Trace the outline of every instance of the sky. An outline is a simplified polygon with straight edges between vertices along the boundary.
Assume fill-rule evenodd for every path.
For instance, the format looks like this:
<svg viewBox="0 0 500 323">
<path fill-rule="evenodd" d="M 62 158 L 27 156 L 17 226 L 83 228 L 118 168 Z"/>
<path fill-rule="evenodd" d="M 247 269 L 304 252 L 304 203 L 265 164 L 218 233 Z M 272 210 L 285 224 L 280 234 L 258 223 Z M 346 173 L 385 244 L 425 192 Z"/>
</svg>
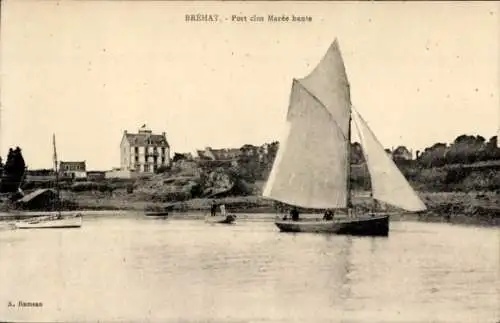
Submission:
<svg viewBox="0 0 500 323">
<path fill-rule="evenodd" d="M 415 151 L 439 142 L 451 142 L 460 134 L 479 134 L 487 139 L 496 134 L 500 126 L 499 76 L 500 4 L 496 2 L 444 2 L 438 3 L 408 2 L 329 2 L 252 2 L 248 3 L 226 2 L 102 1 L 40 1 L 2 0 L 0 154 L 5 158 L 9 147 L 20 146 L 29 168 L 50 168 L 52 164 L 52 133 L 56 134 L 58 155 L 60 160 L 86 160 L 88 169 L 105 170 L 120 165 L 119 146 L 124 130 L 135 132 L 144 122 L 156 133 L 166 132 L 172 152 L 187 152 L 206 147 L 239 147 L 246 143 L 258 145 L 277 140 L 283 128 L 293 78 L 301 78 L 311 72 L 336 37 L 339 42 L 351 87 L 352 102 L 386 148 L 405 145 Z M 312 22 L 267 22 L 268 14 L 311 16 Z M 218 22 L 185 22 L 185 14 L 218 14 Z M 265 17 L 265 22 L 232 22 L 232 15 Z"/>
</svg>

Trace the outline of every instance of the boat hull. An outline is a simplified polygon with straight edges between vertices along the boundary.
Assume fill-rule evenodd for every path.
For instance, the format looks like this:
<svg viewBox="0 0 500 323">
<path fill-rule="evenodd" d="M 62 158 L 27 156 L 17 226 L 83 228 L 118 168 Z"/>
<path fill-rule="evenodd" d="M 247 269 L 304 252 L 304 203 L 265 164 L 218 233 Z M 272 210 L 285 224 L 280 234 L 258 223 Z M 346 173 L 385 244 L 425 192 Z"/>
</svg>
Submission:
<svg viewBox="0 0 500 323">
<path fill-rule="evenodd" d="M 205 220 L 209 223 L 229 224 L 234 223 L 236 216 L 232 214 L 229 214 L 225 216 L 206 216 Z"/>
<path fill-rule="evenodd" d="M 14 224 L 17 229 L 45 229 L 68 228 L 80 228 L 82 225 L 82 219 L 81 215 L 77 215 L 79 216 L 74 216 L 64 217 L 60 219 L 45 219 L 39 218 L 31 220 L 21 221 L 17 222 Z"/>
<path fill-rule="evenodd" d="M 389 230 L 389 215 L 368 215 L 366 216 L 355 216 L 357 217 L 335 219 L 330 221 L 322 220 L 307 220 L 299 221 L 283 220 L 275 221 L 275 225 L 283 232 L 303 232 L 318 233 L 341 234 L 367 236 L 388 236 Z"/>
<path fill-rule="evenodd" d="M 167 217 L 169 213 L 166 211 L 161 211 L 157 212 L 145 212 L 146 217 L 147 216 L 154 217 Z"/>
</svg>

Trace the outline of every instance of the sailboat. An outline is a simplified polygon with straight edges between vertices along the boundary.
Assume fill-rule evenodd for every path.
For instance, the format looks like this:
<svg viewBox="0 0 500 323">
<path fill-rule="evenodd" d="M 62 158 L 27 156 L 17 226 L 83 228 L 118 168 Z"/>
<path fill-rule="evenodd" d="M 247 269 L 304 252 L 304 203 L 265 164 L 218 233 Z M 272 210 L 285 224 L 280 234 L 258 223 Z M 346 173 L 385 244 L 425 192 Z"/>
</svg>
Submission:
<svg viewBox="0 0 500 323">
<path fill-rule="evenodd" d="M 21 229 L 31 229 L 54 228 L 80 228 L 82 225 L 82 217 L 81 213 L 62 214 L 60 208 L 61 207 L 60 203 L 57 203 L 57 210 L 55 214 L 51 214 L 47 216 L 40 216 L 31 218 L 21 221 L 19 221 L 14 224 L 16 228 Z M 61 201 L 58 177 L 57 156 L 55 137 L 55 134 L 53 134 L 53 153 L 55 177 L 55 184 L 57 195 L 57 201 Z"/>
<path fill-rule="evenodd" d="M 350 95 L 350 86 L 337 39 L 335 39 L 318 65 L 305 78 L 293 80 L 284 133 L 270 174 L 263 191 L 263 197 L 290 206 L 297 216 L 293 219 L 276 219 L 275 224 L 282 232 L 308 232 L 362 235 L 387 236 L 389 232 L 389 212 L 377 212 L 375 205 L 382 202 L 410 212 L 425 211 L 426 207 L 385 150 L 358 111 L 352 105 Z M 354 121 L 360 137 L 361 146 L 371 180 L 371 195 L 374 207 L 368 212 L 359 212 L 353 208 L 350 181 L 351 121 Z M 298 209 L 308 209 L 320 213 L 328 211 L 330 216 L 320 218 L 298 219 Z"/>
</svg>

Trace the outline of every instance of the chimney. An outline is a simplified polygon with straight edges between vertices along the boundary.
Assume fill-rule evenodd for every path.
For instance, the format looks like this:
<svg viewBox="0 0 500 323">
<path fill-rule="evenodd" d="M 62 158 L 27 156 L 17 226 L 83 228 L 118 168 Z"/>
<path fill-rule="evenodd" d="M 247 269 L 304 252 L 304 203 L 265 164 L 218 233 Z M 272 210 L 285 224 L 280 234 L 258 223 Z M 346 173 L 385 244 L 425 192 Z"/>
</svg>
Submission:
<svg viewBox="0 0 500 323">
<path fill-rule="evenodd" d="M 162 136 L 165 137 L 166 135 L 166 133 L 164 132 L 162 132 Z"/>
<path fill-rule="evenodd" d="M 128 133 L 127 130 L 124 130 L 124 134 L 126 135 Z"/>
</svg>

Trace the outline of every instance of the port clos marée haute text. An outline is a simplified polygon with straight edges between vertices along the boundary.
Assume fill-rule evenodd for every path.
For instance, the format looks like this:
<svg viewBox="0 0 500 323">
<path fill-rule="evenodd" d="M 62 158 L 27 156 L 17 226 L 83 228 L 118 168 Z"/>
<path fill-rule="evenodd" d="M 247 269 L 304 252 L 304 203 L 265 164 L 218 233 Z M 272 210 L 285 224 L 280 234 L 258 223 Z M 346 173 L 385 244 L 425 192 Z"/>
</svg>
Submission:
<svg viewBox="0 0 500 323">
<path fill-rule="evenodd" d="M 247 15 L 232 15 L 228 17 L 222 18 L 217 14 L 185 14 L 185 22 L 218 22 L 222 20 L 228 20 L 232 22 L 242 23 L 247 22 L 269 22 L 273 23 L 286 22 L 312 22 L 312 16 L 290 15 L 280 15 L 268 14 L 267 16 L 255 15 L 245 16 Z"/>
</svg>

